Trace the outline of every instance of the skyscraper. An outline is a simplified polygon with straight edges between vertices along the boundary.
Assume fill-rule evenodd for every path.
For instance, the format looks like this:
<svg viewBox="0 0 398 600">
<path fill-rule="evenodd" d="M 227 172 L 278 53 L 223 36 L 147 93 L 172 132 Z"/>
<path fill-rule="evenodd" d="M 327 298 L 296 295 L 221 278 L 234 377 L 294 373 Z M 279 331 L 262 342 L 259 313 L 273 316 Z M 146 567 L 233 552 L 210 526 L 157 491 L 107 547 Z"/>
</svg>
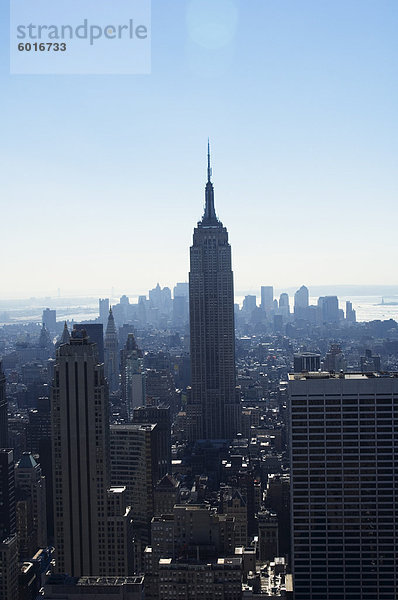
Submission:
<svg viewBox="0 0 398 600">
<path fill-rule="evenodd" d="M 41 467 L 30 452 L 24 452 L 22 457 L 17 464 L 15 470 L 15 483 L 18 490 L 24 492 L 29 497 L 32 504 L 32 516 L 34 537 L 33 541 L 34 545 L 34 551 L 38 548 L 43 548 L 47 546 L 47 525 L 46 502 L 46 482 L 45 478 L 42 474 Z"/>
<path fill-rule="evenodd" d="M 307 314 L 307 310 L 309 305 L 309 292 L 308 288 L 303 284 L 294 294 L 294 314 L 296 318 L 306 318 Z"/>
<path fill-rule="evenodd" d="M 356 321 L 356 312 L 353 308 L 352 302 L 348 301 L 346 301 L 346 318 L 347 322 L 351 323 L 355 323 Z"/>
<path fill-rule="evenodd" d="M 0 542 L 16 533 L 15 495 L 14 463 L 13 450 L 11 449 L 0 449 Z"/>
<path fill-rule="evenodd" d="M 2 364 L 0 360 L 0 448 L 7 448 L 8 444 L 8 405 L 6 395 L 6 380 L 4 374 L 2 370 Z"/>
<path fill-rule="evenodd" d="M 99 300 L 99 322 L 103 324 L 105 326 L 108 318 L 110 305 L 109 298 L 99 299 Z"/>
<path fill-rule="evenodd" d="M 42 318 L 42 322 L 48 331 L 54 333 L 56 330 L 56 310 L 52 310 L 48 308 L 47 308 L 43 310 Z"/>
<path fill-rule="evenodd" d="M 104 362 L 104 346 L 103 323 L 82 323 L 74 324 L 72 328 L 81 330 L 84 329 L 88 337 L 90 342 L 96 343 L 97 347 L 99 362 Z"/>
<path fill-rule="evenodd" d="M 150 521 L 154 513 L 154 488 L 159 478 L 159 449 L 159 427 L 155 424 L 133 424 L 111 425 L 110 434 L 111 478 L 115 485 L 123 485 L 126 489 L 126 500 L 131 507 L 134 520 L 135 535 L 146 544 L 149 542 Z"/>
<path fill-rule="evenodd" d="M 214 189 L 211 181 L 210 152 L 208 145 L 208 158 L 207 181 L 205 191 L 205 209 L 203 217 L 194 230 L 193 241 L 190 252 L 189 294 L 190 308 L 191 382 L 192 388 L 188 408 L 188 416 L 191 439 L 230 439 L 239 431 L 240 411 L 239 397 L 236 390 L 233 274 L 231 266 L 231 248 L 228 242 L 228 232 L 216 215 L 214 204 Z"/>
<path fill-rule="evenodd" d="M 119 386 L 119 358 L 118 339 L 112 308 L 110 308 L 105 336 L 104 347 L 105 369 L 105 375 L 107 379 L 110 392 L 117 391 Z"/>
<path fill-rule="evenodd" d="M 131 523 L 130 510 L 125 508 L 125 488 L 109 488 L 110 481 L 108 391 L 102 364 L 98 364 L 97 344 L 90 343 L 84 331 L 74 330 L 69 344 L 64 344 L 58 349 L 52 393 L 52 429 L 54 496 L 56 563 L 57 572 L 66 573 L 74 576 L 89 575 L 129 575 L 130 560 L 125 551 Z"/>
<path fill-rule="evenodd" d="M 398 531 L 397 527 L 398 459 L 396 430 L 398 425 L 398 374 L 382 376 L 376 374 L 319 372 L 289 375 L 291 436 L 292 532 L 292 560 L 295 596 L 296 600 L 396 600 L 398 591 Z"/>
<path fill-rule="evenodd" d="M 274 297 L 274 293 L 273 286 L 261 286 L 261 306 L 262 310 L 268 312 L 272 310 L 273 306 Z"/>
<path fill-rule="evenodd" d="M 127 409 L 127 415 L 130 422 L 133 417 L 133 409 L 145 405 L 145 400 L 146 396 L 145 389 L 145 378 L 143 354 L 137 344 L 133 333 L 129 333 L 124 348 L 120 353 L 121 359 L 121 373 L 122 399 Z"/>
</svg>

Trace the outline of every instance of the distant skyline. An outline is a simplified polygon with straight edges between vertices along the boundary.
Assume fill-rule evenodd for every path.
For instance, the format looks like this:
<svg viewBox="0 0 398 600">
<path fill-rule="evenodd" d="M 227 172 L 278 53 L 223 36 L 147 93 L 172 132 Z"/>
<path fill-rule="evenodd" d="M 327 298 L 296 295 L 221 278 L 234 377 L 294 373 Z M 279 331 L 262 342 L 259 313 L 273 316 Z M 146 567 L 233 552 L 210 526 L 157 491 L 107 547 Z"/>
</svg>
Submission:
<svg viewBox="0 0 398 600">
<path fill-rule="evenodd" d="M 326 284 L 375 284 L 390 286 L 398 283 L 397 204 L 398 104 L 397 54 L 398 3 L 385 0 L 286 1 L 196 0 L 179 2 L 152 0 L 152 75 L 144 76 L 9 76 L 8 9 L 3 2 L 0 9 L 0 94 L 1 258 L 0 297 L 56 296 L 58 287 L 65 294 L 92 295 L 98 290 L 148 290 L 158 282 L 163 286 L 187 280 L 193 229 L 203 214 L 207 139 L 210 135 L 216 212 L 229 231 L 236 290 L 257 290 L 262 285 L 274 285 L 279 289 Z"/>
</svg>

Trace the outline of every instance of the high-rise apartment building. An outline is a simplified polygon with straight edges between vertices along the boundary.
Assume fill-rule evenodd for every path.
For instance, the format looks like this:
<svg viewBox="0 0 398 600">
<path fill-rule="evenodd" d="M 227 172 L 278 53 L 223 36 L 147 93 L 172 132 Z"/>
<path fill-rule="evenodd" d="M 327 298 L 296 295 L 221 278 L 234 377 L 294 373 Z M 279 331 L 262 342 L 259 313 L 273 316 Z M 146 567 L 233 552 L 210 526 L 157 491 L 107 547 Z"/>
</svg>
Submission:
<svg viewBox="0 0 398 600">
<path fill-rule="evenodd" d="M 190 308 L 190 330 L 192 389 L 188 409 L 188 415 L 191 439 L 230 439 L 239 431 L 240 411 L 239 397 L 236 390 L 235 367 L 234 294 L 231 261 L 231 248 L 228 242 L 228 232 L 216 216 L 214 204 L 214 189 L 211 181 L 210 152 L 208 148 L 208 174 L 205 193 L 205 211 L 202 219 L 194 230 L 193 241 L 190 252 L 189 294 Z"/>
<path fill-rule="evenodd" d="M 126 547 L 121 538 L 128 535 L 131 518 L 130 512 L 123 504 L 124 495 L 114 495 L 124 490 L 110 490 L 108 387 L 104 375 L 103 365 L 98 363 L 97 345 L 89 342 L 84 331 L 74 330 L 69 344 L 61 345 L 57 352 L 52 393 L 52 430 L 56 571 L 76 576 L 89 575 L 129 575 L 130 564 L 126 558 L 122 566 L 116 564 L 120 572 L 115 573 L 115 558 L 109 550 L 115 548 L 114 535 L 120 537 L 116 545 Z M 119 523 L 119 527 L 115 527 L 115 518 Z"/>
<path fill-rule="evenodd" d="M 8 406 L 6 394 L 6 379 L 2 369 L 2 364 L 0 360 L 0 448 L 7 448 L 8 444 Z"/>
<path fill-rule="evenodd" d="M 374 373 L 338 373 L 319 372 L 289 375 L 291 438 L 291 472 L 292 560 L 295 596 L 296 600 L 395 600 L 398 596 L 398 516 L 397 512 L 398 480 L 398 375 L 381 376 Z"/>
</svg>

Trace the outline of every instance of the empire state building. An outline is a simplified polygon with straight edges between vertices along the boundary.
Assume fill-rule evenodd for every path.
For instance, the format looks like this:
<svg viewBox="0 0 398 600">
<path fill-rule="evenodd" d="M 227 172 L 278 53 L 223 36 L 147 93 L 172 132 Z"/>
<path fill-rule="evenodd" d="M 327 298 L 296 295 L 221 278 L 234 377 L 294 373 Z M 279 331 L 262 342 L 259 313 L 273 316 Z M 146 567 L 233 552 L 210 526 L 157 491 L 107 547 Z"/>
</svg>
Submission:
<svg viewBox="0 0 398 600">
<path fill-rule="evenodd" d="M 205 211 L 193 234 L 193 244 L 190 249 L 189 295 L 190 315 L 191 383 L 191 396 L 188 403 L 187 412 L 190 439 L 230 439 L 239 432 L 240 414 L 240 398 L 236 388 L 233 274 L 231 264 L 231 247 L 228 241 L 228 232 L 216 215 L 214 203 L 214 188 L 211 180 L 210 149 L 208 144 L 208 158 L 207 181 L 205 191 Z"/>
</svg>

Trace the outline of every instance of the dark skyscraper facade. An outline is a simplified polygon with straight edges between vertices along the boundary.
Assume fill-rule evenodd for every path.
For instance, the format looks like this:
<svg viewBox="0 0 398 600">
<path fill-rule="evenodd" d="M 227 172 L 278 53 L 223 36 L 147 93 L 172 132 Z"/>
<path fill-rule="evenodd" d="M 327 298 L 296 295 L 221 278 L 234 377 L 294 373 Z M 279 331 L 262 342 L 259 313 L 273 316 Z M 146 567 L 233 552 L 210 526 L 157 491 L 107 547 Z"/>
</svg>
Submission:
<svg viewBox="0 0 398 600">
<path fill-rule="evenodd" d="M 74 330 L 68 344 L 61 345 L 57 352 L 52 391 L 52 449 L 53 463 L 56 566 L 57 572 L 74 576 L 91 575 L 105 576 L 128 575 L 131 570 L 131 554 L 129 550 L 131 522 L 130 510 L 125 504 L 125 491 L 123 487 L 109 487 L 110 478 L 109 435 L 109 400 L 103 365 L 99 363 L 96 344 L 89 341 L 85 331 Z"/>
<path fill-rule="evenodd" d="M 295 600 L 396 600 L 398 591 L 398 533 L 397 529 L 398 461 L 397 443 L 398 405 L 398 378 L 394 375 L 379 376 L 375 374 L 315 372 L 289 375 L 291 444 L 290 451 L 291 471 L 292 561 Z"/>
<path fill-rule="evenodd" d="M 202 219 L 194 230 L 193 243 L 190 249 L 189 296 L 190 310 L 190 329 L 192 390 L 188 408 L 188 417 L 191 439 L 230 439 L 239 431 L 239 397 L 236 390 L 233 274 L 231 264 L 231 248 L 228 242 L 228 232 L 216 215 L 214 204 L 214 189 L 211 180 L 210 154 L 208 150 L 208 175 L 205 192 L 205 211 Z"/>
</svg>

